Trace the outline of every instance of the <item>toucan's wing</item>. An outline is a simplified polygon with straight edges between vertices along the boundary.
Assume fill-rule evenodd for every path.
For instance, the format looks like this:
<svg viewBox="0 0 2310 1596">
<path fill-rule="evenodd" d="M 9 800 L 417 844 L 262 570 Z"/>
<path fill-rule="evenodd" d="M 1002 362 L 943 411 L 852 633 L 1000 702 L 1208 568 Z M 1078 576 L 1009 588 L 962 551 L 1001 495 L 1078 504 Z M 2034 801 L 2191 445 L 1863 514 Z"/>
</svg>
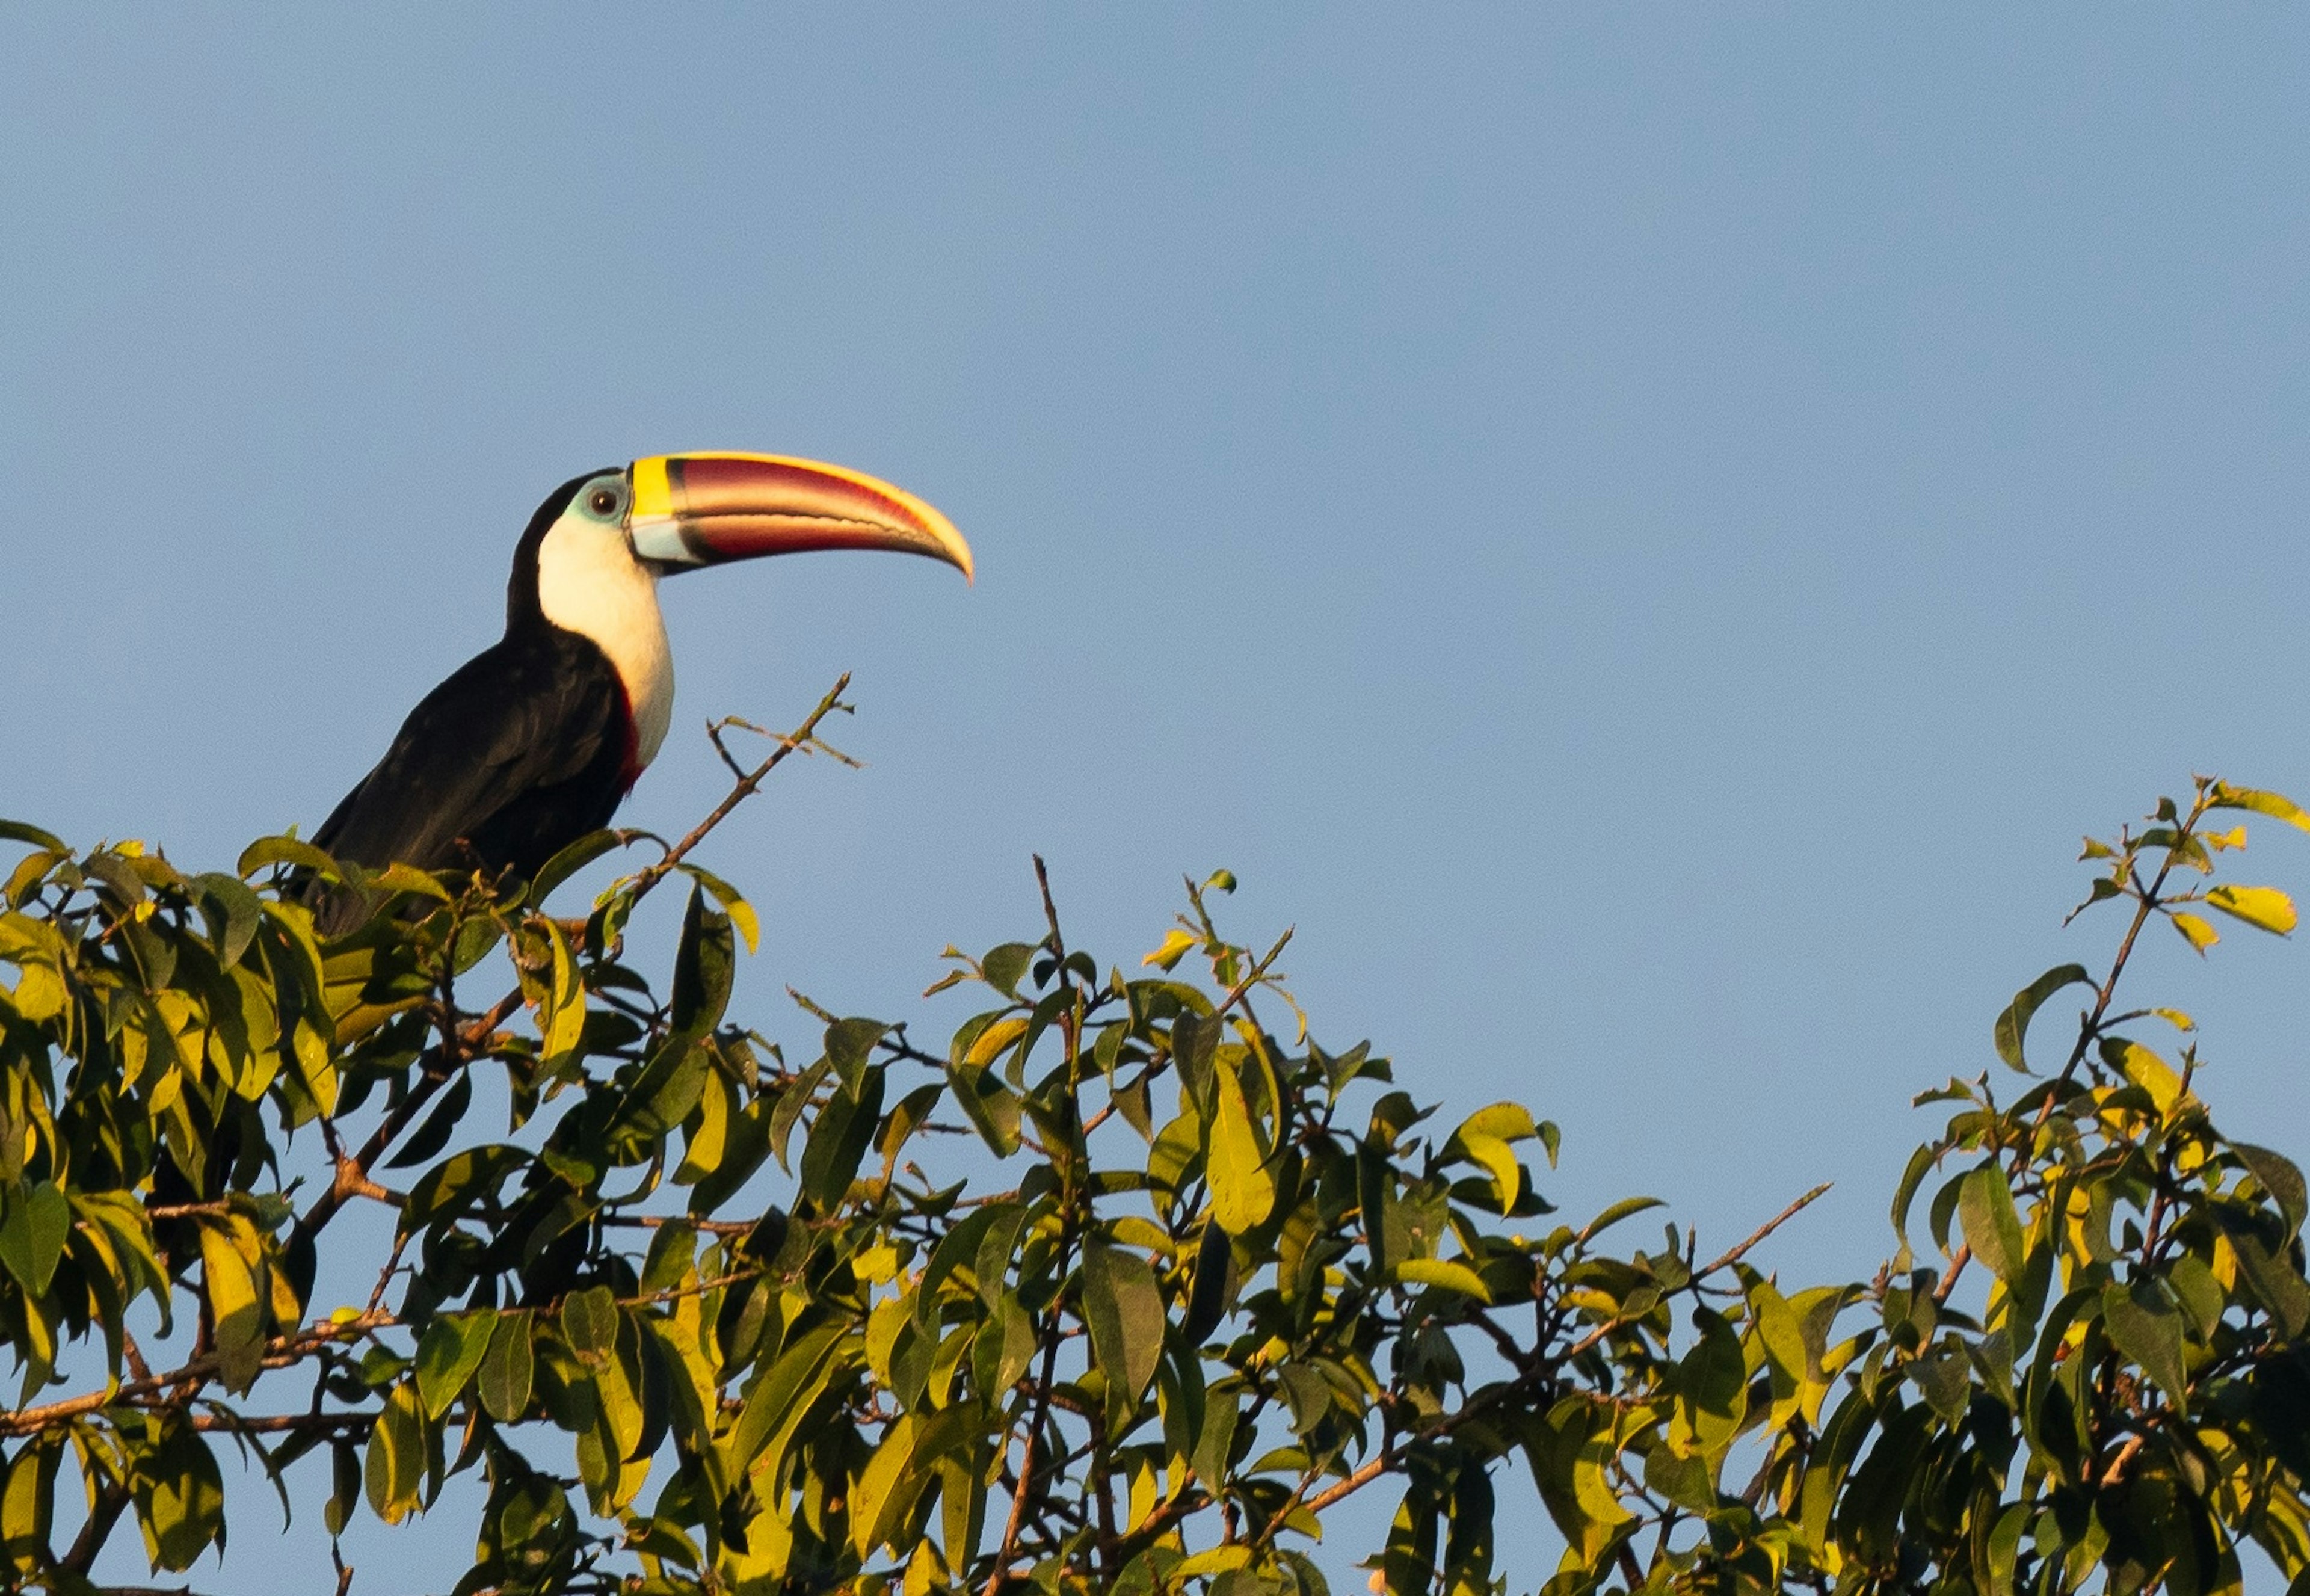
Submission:
<svg viewBox="0 0 2310 1596">
<path fill-rule="evenodd" d="M 412 711 L 383 759 L 343 800 L 312 840 L 336 855 L 376 869 L 397 861 L 430 870 L 474 863 L 460 842 L 473 837 L 507 807 L 535 791 L 569 780 L 595 765 L 626 733 L 624 709 L 614 676 L 606 669 L 571 669 L 561 650 L 525 647 L 508 642 L 482 653 L 447 678 Z"/>
</svg>

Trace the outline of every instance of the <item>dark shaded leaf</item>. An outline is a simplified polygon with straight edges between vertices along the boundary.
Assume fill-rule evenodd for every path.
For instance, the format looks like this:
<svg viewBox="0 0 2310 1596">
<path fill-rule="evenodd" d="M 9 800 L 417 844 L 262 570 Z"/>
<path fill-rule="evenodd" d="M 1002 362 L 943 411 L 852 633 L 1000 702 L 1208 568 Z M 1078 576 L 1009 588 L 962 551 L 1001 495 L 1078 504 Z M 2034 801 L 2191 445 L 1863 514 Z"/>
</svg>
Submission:
<svg viewBox="0 0 2310 1596">
<path fill-rule="evenodd" d="M 2071 984 L 2090 984 L 2090 976 L 2082 965 L 2068 964 L 2048 970 L 2017 993 L 2009 1005 L 1999 1016 L 1993 1028 L 1993 1041 L 2000 1058 L 2014 1071 L 2028 1073 L 2024 1047 L 2027 1030 L 2035 1013 L 2054 993 Z"/>
<path fill-rule="evenodd" d="M 440 1151 L 471 1107 L 473 1089 L 470 1070 L 458 1073 L 415 1132 L 386 1164 L 386 1168 L 404 1168 L 425 1163 Z"/>
</svg>

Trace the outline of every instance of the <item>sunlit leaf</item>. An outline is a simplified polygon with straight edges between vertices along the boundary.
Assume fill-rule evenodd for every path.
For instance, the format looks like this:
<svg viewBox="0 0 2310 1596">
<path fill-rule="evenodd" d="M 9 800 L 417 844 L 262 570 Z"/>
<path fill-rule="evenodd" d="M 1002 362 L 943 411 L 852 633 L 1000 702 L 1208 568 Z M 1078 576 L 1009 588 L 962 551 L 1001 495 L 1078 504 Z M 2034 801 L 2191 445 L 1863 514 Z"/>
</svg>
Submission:
<svg viewBox="0 0 2310 1596">
<path fill-rule="evenodd" d="M 2289 799 L 2277 793 L 2230 786 L 2228 783 L 2217 783 L 2211 791 L 2210 807 L 2217 809 L 2238 809 L 2269 815 L 2303 830 L 2310 831 L 2310 815 Z"/>
<path fill-rule="evenodd" d="M 2224 883 L 2210 889 L 2204 896 L 2209 906 L 2257 928 L 2282 936 L 2291 932 L 2298 920 L 2291 898 L 2276 888 Z"/>
<path fill-rule="evenodd" d="M 685 861 L 676 867 L 704 887 L 716 900 L 743 939 L 749 954 L 758 951 L 760 933 L 759 917 L 749 901 L 729 882 L 692 863 Z"/>
<path fill-rule="evenodd" d="M 2208 921 L 2193 914 L 2177 910 L 2169 915 L 2172 924 L 2195 950 L 2202 954 L 2219 941 L 2219 933 Z"/>
<path fill-rule="evenodd" d="M 1142 965 L 1158 967 L 1168 971 L 1175 968 L 1185 955 L 1198 945 L 1202 939 L 1183 928 L 1173 928 L 1157 949 L 1143 956 Z"/>
<path fill-rule="evenodd" d="M 1408 1283 L 1440 1288 L 1488 1303 L 1492 1300 L 1490 1292 L 1476 1271 L 1459 1262 L 1437 1259 L 1407 1259 L 1394 1265 L 1396 1278 Z"/>
<path fill-rule="evenodd" d="M 1240 1082 L 1233 1068 L 1222 1062 L 1215 1069 L 1215 1109 L 1206 1156 L 1206 1173 L 1211 1189 L 1214 1216 L 1228 1234 L 1238 1236 L 1264 1221 L 1272 1210 L 1275 1195 L 1273 1182 L 1264 1165 Z"/>
<path fill-rule="evenodd" d="M 498 1318 L 494 1309 L 485 1307 L 436 1317 L 419 1341 L 414 1373 L 423 1410 L 428 1418 L 438 1418 L 447 1411 L 482 1362 L 491 1342 Z"/>
<path fill-rule="evenodd" d="M 2135 1085 L 2143 1089 L 2150 1097 L 2160 1115 L 2170 1115 L 2187 1095 L 2182 1077 L 2155 1052 L 2126 1038 L 2112 1037 L 2102 1039 L 2099 1050 L 2105 1062 Z"/>
</svg>

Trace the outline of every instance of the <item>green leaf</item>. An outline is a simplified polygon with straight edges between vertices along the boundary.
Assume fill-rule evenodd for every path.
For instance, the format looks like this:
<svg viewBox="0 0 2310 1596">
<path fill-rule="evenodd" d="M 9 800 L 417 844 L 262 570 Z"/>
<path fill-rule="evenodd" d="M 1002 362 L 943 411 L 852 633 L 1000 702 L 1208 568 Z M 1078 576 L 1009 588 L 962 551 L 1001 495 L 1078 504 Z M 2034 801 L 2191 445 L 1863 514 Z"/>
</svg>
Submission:
<svg viewBox="0 0 2310 1596">
<path fill-rule="evenodd" d="M 532 1315 L 525 1313 L 510 1313 L 499 1315 L 478 1374 L 477 1391 L 488 1412 L 501 1423 L 513 1424 L 524 1416 L 530 1401 L 533 1381 Z"/>
<path fill-rule="evenodd" d="M 2182 1318 L 2153 1280 L 2141 1279 L 2127 1287 L 2113 1284 L 2104 1288 L 2102 1303 L 2104 1324 L 2114 1345 L 2158 1386 L 2176 1410 L 2186 1415 L 2189 1404 L 2184 1366 Z"/>
<path fill-rule="evenodd" d="M 1175 928 L 1168 932 L 1162 945 L 1142 957 L 1142 966 L 1157 966 L 1168 971 L 1175 968 L 1185 954 L 1198 945 L 1202 939 L 1183 928 Z"/>
<path fill-rule="evenodd" d="M 1663 1200 L 1648 1196 L 1632 1196 L 1614 1202 L 1599 1213 L 1581 1232 L 1581 1240 L 1590 1240 L 1610 1227 L 1651 1209 L 1664 1206 Z"/>
<path fill-rule="evenodd" d="M 1499 1211 L 1505 1216 L 1512 1212 L 1521 1193 L 1522 1169 L 1507 1142 L 1497 1137 L 1470 1131 L 1463 1126 L 1454 1137 L 1454 1146 L 1469 1159 L 1483 1167 L 1491 1177 Z"/>
<path fill-rule="evenodd" d="M 1021 1100 L 992 1070 L 963 1064 L 949 1064 L 948 1071 L 957 1103 L 987 1147 L 999 1158 L 1010 1158 L 1020 1145 Z"/>
<path fill-rule="evenodd" d="M 598 1284 L 570 1293 L 564 1300 L 560 1314 L 561 1329 L 571 1348 L 582 1360 L 591 1363 L 604 1361 L 614 1351 L 618 1328 L 618 1311 L 615 1297 L 607 1286 Z"/>
<path fill-rule="evenodd" d="M 530 1152 L 512 1144 L 488 1144 L 458 1153 L 430 1171 L 412 1190 L 401 1213 L 402 1233 L 410 1235 L 430 1223 L 441 1223 L 458 1218 L 486 1195 L 493 1193 L 505 1175 L 531 1161 Z"/>
<path fill-rule="evenodd" d="M 4 1222 L 0 1222 L 0 1261 L 30 1297 L 45 1296 L 72 1228 L 70 1202 L 53 1183 L 44 1181 L 30 1186 L 8 1202 Z"/>
<path fill-rule="evenodd" d="M 2288 1337 L 2299 1336 L 2310 1323 L 2310 1287 L 2293 1266 L 2288 1248 L 2271 1249 L 2252 1230 L 2235 1224 L 2219 1208 L 2216 1216 L 2222 1220 L 2244 1275 L 2254 1294 Z"/>
<path fill-rule="evenodd" d="M 540 868 L 530 884 L 529 901 L 542 909 L 551 893 L 568 880 L 606 854 L 624 845 L 619 832 L 604 828 L 587 833 L 565 846 Z"/>
<path fill-rule="evenodd" d="M 1207 1393 L 1202 1427 L 1197 1436 L 1192 1464 L 1198 1478 L 1215 1496 L 1229 1476 L 1229 1463 L 1238 1416 L 1238 1393 L 1232 1388 L 1221 1387 Z"/>
<path fill-rule="evenodd" d="M 1223 1060 L 1214 1060 L 1215 1109 L 1206 1152 L 1206 1174 L 1211 1189 L 1214 1216 L 1229 1235 L 1238 1236 L 1265 1221 L 1272 1210 L 1275 1196 L 1273 1182 L 1264 1165 L 1241 1085 L 1234 1069 Z"/>
<path fill-rule="evenodd" d="M 2017 993 L 1993 1026 L 1993 1041 L 2000 1058 L 2016 1071 L 2028 1072 L 2023 1045 L 2031 1018 L 2054 993 L 2071 984 L 2090 984 L 2090 976 L 2081 965 L 2067 964 L 2046 971 Z"/>
<path fill-rule="evenodd" d="M 2255 927 L 2278 935 L 2288 935 L 2297 924 L 2297 914 L 2290 897 L 2276 888 L 2224 883 L 2208 889 L 2204 898 L 2209 906 Z"/>
<path fill-rule="evenodd" d="M 1460 1136 L 1481 1135 L 1511 1143 L 1541 1136 L 1541 1128 L 1526 1107 L 1515 1102 L 1502 1101 L 1479 1109 L 1462 1123 L 1456 1134 Z"/>
<path fill-rule="evenodd" d="M 988 950 L 980 962 L 981 972 L 988 984 L 1007 997 L 1017 998 L 1017 985 L 1030 966 L 1036 949 L 1025 943 L 1007 942 Z"/>
<path fill-rule="evenodd" d="M 237 873 L 244 880 L 270 866 L 285 864 L 312 872 L 323 879 L 335 883 L 345 879 L 336 862 L 323 850 L 293 837 L 277 836 L 258 839 L 244 850 L 236 865 Z"/>
<path fill-rule="evenodd" d="M 774 1444 L 792 1433 L 826 1383 L 836 1364 L 835 1353 L 847 1340 L 852 1349 L 863 1348 L 863 1339 L 840 1323 L 821 1325 L 793 1338 L 747 1395 L 730 1439 L 731 1454 L 750 1468 L 776 1469 Z"/>
<path fill-rule="evenodd" d="M 880 1066 L 868 1068 L 862 1078 L 862 1092 L 855 1095 L 847 1088 L 830 1094 L 811 1128 L 799 1171 L 802 1188 L 822 1212 L 830 1212 L 840 1204 L 855 1176 L 880 1120 L 886 1071 Z"/>
<path fill-rule="evenodd" d="M 205 872 L 192 879 L 212 926 L 212 939 L 221 964 L 227 967 L 238 964 L 256 932 L 263 917 L 261 899 L 239 879 L 219 872 Z"/>
<path fill-rule="evenodd" d="M 1085 1243 L 1082 1262 L 1082 1305 L 1096 1363 L 1107 1375 L 1109 1417 L 1118 1431 L 1151 1383 L 1162 1349 L 1166 1320 L 1159 1288 L 1147 1262 L 1135 1254 L 1093 1241 Z"/>
<path fill-rule="evenodd" d="M 154 1568 L 172 1572 L 187 1570 L 224 1531 L 221 1476 L 211 1450 L 182 1414 L 169 1413 L 159 1420 L 161 1432 L 160 1442 L 143 1455 L 133 1476 L 137 1514 L 149 1560 Z"/>
<path fill-rule="evenodd" d="M 405 1380 L 393 1388 L 377 1418 L 365 1463 L 365 1484 L 371 1508 L 387 1523 L 397 1523 L 415 1508 L 425 1469 L 424 1429 L 414 1389 Z"/>
<path fill-rule="evenodd" d="M 871 1061 L 873 1051 L 891 1028 L 883 1021 L 855 1017 L 836 1020 L 825 1028 L 824 1052 L 847 1089 L 855 1095 L 860 1090 L 864 1074 Z"/>
<path fill-rule="evenodd" d="M 1227 1288 L 1232 1262 L 1228 1236 L 1223 1227 L 1215 1223 L 1206 1223 L 1197 1249 L 1188 1305 L 1182 1322 L 1182 1340 L 1187 1347 L 1200 1347 L 1217 1328 L 1225 1314 Z"/>
<path fill-rule="evenodd" d="M 21 1571 L 37 1567 L 48 1548 L 52 1529 L 54 1487 L 60 1448 L 33 1439 L 22 1446 L 6 1471 L 4 1489 L 0 1489 L 0 1553 Z"/>
<path fill-rule="evenodd" d="M 549 996 L 540 1007 L 538 1021 L 546 1069 L 557 1069 L 580 1045 L 586 1021 L 586 1000 L 576 957 L 566 932 L 556 920 L 543 920 L 551 951 L 551 981 Z"/>
<path fill-rule="evenodd" d="M 27 823 L 0 819 L 0 840 L 13 841 L 59 854 L 69 854 L 72 851 L 65 842 L 49 832 Z"/>
<path fill-rule="evenodd" d="M 438 1419 L 450 1408 L 491 1348 L 499 1316 L 494 1308 L 483 1307 L 436 1317 L 420 1340 L 414 1370 L 418 1391 L 426 1417 Z"/>
<path fill-rule="evenodd" d="M 1475 1271 L 1460 1262 L 1436 1259 L 1407 1259 L 1395 1264 L 1394 1274 L 1400 1281 L 1447 1289 L 1489 1304 L 1492 1299 L 1490 1292 Z"/>
<path fill-rule="evenodd" d="M 2233 1141 L 2231 1149 L 2280 1210 L 2289 1235 L 2300 1229 L 2310 1209 L 2310 1201 L 2306 1201 L 2304 1174 L 2289 1159 L 2270 1149 Z"/>
<path fill-rule="evenodd" d="M 2023 1233 L 2002 1167 L 1993 1160 L 1967 1173 L 1960 1183 L 1958 1206 L 1967 1242 L 1974 1255 L 2010 1290 L 2019 1281 L 2028 1258 Z"/>
<path fill-rule="evenodd" d="M 1679 1363 L 1675 1383 L 1678 1420 L 1702 1451 L 1714 1457 L 1731 1443 L 1746 1414 L 1745 1362 L 1739 1337 L 1726 1319 L 1706 1307 L 1695 1307 L 1691 1318 L 1698 1337 Z"/>
<path fill-rule="evenodd" d="M 686 904 L 669 1002 L 673 1030 L 692 1037 L 703 1036 L 720 1022 L 730 996 L 734 973 L 734 942 L 728 916 L 705 907 L 701 893 L 694 888 Z"/>
</svg>

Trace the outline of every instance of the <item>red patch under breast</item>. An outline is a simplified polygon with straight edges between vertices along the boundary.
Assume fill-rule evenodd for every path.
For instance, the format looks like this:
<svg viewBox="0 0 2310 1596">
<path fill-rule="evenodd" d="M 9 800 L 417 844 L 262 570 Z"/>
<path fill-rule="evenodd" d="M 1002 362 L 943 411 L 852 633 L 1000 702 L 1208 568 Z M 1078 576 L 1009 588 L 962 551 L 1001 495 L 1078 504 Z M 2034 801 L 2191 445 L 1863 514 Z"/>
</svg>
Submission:
<svg viewBox="0 0 2310 1596">
<path fill-rule="evenodd" d="M 621 757 L 619 792 L 621 797 L 630 791 L 646 767 L 641 758 L 638 722 L 629 693 L 621 679 L 615 704 L 615 724 L 611 733 L 617 741 Z"/>
</svg>

